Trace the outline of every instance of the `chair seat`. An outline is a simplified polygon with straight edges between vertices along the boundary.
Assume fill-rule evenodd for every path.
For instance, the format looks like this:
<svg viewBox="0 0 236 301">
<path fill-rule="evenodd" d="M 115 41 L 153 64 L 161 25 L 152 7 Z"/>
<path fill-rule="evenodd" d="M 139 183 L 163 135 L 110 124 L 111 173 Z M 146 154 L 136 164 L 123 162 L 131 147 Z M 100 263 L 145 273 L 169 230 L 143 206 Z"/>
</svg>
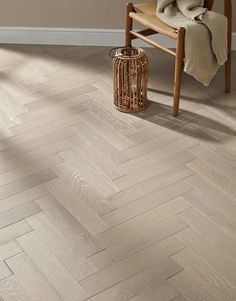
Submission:
<svg viewBox="0 0 236 301">
<path fill-rule="evenodd" d="M 155 2 L 140 3 L 134 4 L 134 6 L 135 12 L 131 12 L 129 15 L 131 18 L 149 28 L 159 33 L 175 39 L 177 38 L 177 30 L 169 26 L 163 22 L 157 17 L 156 13 L 156 9 L 157 5 L 155 0 Z"/>
</svg>

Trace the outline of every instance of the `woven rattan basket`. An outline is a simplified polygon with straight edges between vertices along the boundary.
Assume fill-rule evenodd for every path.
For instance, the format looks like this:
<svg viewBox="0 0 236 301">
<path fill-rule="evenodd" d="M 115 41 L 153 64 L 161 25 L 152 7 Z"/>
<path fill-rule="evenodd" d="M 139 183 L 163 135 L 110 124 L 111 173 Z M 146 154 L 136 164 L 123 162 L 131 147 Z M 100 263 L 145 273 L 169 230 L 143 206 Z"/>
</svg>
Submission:
<svg viewBox="0 0 236 301">
<path fill-rule="evenodd" d="M 139 48 L 121 48 L 116 51 L 115 57 L 113 59 L 113 78 L 114 100 L 114 104 L 119 111 L 126 112 L 135 112 L 140 111 L 144 109 L 148 106 L 147 91 L 148 84 L 149 68 L 148 60 L 143 49 Z"/>
</svg>

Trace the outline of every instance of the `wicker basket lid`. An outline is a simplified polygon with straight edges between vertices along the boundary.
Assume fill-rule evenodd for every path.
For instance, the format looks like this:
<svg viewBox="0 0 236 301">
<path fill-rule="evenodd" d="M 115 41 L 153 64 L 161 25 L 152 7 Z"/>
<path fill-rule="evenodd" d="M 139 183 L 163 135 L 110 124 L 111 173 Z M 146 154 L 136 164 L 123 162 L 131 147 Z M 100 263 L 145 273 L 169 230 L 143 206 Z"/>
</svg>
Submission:
<svg viewBox="0 0 236 301">
<path fill-rule="evenodd" d="M 137 59 L 144 56 L 145 55 L 145 51 L 143 49 L 134 47 L 130 48 L 129 47 L 125 48 L 120 48 L 116 51 L 115 58 L 123 59 L 126 60 L 133 59 Z"/>
</svg>

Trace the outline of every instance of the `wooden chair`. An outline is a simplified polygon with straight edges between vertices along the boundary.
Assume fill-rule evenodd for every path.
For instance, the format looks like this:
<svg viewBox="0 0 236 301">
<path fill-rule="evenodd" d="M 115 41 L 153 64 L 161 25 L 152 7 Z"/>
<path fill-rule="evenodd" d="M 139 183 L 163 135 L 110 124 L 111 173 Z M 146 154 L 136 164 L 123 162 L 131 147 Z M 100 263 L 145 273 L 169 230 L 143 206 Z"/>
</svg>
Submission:
<svg viewBox="0 0 236 301">
<path fill-rule="evenodd" d="M 173 116 L 177 116 L 179 111 L 179 104 L 181 87 L 182 75 L 184 64 L 185 35 L 185 29 L 183 28 L 175 29 L 162 22 L 156 15 L 157 0 L 153 0 L 150 2 L 135 4 L 131 3 L 127 4 L 126 27 L 126 46 L 131 47 L 133 39 L 140 39 L 147 43 L 168 53 L 175 56 L 174 95 L 173 112 Z M 230 94 L 231 86 L 231 54 L 232 32 L 232 0 L 224 0 L 224 6 L 225 14 L 228 18 L 228 60 L 225 65 L 225 92 Z M 160 34 L 168 37 L 176 41 L 176 51 L 173 51 L 146 37 L 154 34 Z M 146 29 L 137 32 L 133 30 L 133 20 L 145 26 Z M 211 11 L 214 1 L 214 0 L 205 0 L 204 5 Z"/>
</svg>

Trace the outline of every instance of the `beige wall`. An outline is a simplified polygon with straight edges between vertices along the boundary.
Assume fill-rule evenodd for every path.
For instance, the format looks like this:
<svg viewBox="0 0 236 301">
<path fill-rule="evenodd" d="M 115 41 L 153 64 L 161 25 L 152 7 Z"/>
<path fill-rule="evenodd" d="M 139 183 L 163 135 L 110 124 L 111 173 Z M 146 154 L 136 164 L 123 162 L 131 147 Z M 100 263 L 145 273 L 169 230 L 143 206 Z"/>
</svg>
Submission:
<svg viewBox="0 0 236 301">
<path fill-rule="evenodd" d="M 92 28 L 122 28 L 123 26 L 124 7 L 128 0 L 0 0 L 0 26 L 29 26 L 52 27 L 69 27 Z M 216 0 L 216 9 L 220 10 L 224 0 Z M 236 19 L 236 6 L 235 0 L 232 0 L 234 5 L 234 11 L 233 13 Z M 234 19 L 234 31 L 236 32 L 236 21 Z M 141 0 L 133 0 L 137 2 L 141 2 Z"/>
</svg>

